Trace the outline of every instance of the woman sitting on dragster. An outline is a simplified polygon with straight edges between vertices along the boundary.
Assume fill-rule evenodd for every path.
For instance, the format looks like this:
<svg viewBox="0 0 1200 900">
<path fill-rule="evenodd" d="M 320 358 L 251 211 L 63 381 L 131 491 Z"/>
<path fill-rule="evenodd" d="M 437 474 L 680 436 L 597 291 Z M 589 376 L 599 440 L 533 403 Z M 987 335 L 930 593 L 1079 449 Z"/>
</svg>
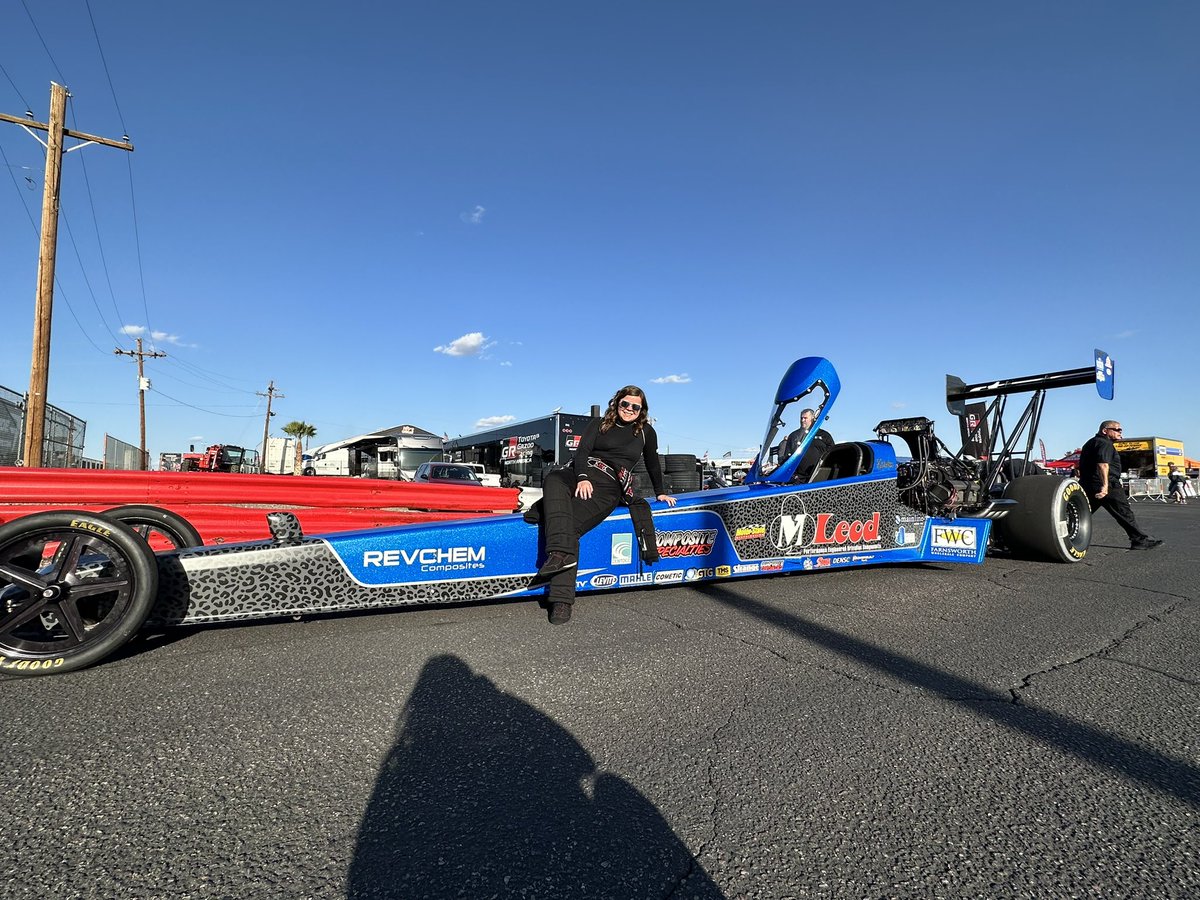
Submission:
<svg viewBox="0 0 1200 900">
<path fill-rule="evenodd" d="M 541 522 L 547 558 L 531 582 L 531 586 L 549 581 L 547 597 L 549 622 L 557 625 L 569 621 L 574 596 L 580 537 L 601 523 L 623 501 L 631 506 L 631 517 L 644 518 L 644 527 L 638 529 L 643 536 L 648 528 L 651 539 L 648 546 L 642 541 L 643 560 L 654 562 L 658 553 L 653 541 L 653 525 L 646 502 L 634 496 L 632 471 L 639 457 L 643 459 L 658 500 L 674 507 L 676 500 L 665 493 L 655 430 L 648 422 L 648 405 L 643 389 L 630 384 L 615 392 L 601 421 L 590 423 L 581 436 L 572 467 L 551 471 L 545 478 L 542 498 L 526 519 Z"/>
</svg>

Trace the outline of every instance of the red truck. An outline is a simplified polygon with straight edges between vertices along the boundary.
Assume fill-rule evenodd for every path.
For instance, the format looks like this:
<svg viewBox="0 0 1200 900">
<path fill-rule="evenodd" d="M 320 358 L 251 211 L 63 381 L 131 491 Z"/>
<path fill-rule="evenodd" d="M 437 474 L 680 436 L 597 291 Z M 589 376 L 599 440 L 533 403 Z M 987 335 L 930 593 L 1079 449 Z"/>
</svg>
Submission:
<svg viewBox="0 0 1200 900">
<path fill-rule="evenodd" d="M 234 473 L 258 473 L 260 468 L 259 451 L 230 445 L 215 444 L 210 446 L 203 452 L 189 452 L 180 454 L 180 470 L 185 472 L 198 471 Z"/>
</svg>

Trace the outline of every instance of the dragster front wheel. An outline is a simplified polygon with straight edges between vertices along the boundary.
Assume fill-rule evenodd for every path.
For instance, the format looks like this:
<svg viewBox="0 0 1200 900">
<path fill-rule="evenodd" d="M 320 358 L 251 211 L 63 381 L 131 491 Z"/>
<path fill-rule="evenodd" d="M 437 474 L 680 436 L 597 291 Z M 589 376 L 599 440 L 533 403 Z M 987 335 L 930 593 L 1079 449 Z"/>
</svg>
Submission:
<svg viewBox="0 0 1200 900">
<path fill-rule="evenodd" d="M 1004 498 L 1017 501 L 1017 505 L 996 523 L 1004 544 L 1015 553 L 1061 562 L 1074 563 L 1084 559 L 1091 537 L 1091 509 L 1085 493 L 1078 481 L 1053 475 L 1017 477 L 1005 486 Z"/>
<path fill-rule="evenodd" d="M 204 540 L 194 526 L 183 517 L 163 508 L 146 505 L 127 505 L 104 511 L 103 515 L 124 523 L 142 537 L 154 551 L 200 547 Z"/>
<path fill-rule="evenodd" d="M 152 608 L 157 591 L 158 573 L 155 557 L 146 541 L 124 524 L 95 513 L 75 511 L 52 511 L 26 516 L 0 526 L 0 674 L 28 676 L 68 672 L 94 664 L 122 646 L 140 628 Z"/>
</svg>

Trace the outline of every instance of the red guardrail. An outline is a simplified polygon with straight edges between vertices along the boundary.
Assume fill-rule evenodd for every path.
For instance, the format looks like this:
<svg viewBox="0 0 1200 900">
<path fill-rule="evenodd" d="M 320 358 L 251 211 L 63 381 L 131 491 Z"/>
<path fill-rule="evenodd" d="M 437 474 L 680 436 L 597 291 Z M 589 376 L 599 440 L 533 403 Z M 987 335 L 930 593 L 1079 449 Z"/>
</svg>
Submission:
<svg viewBox="0 0 1200 900">
<path fill-rule="evenodd" d="M 163 507 L 185 518 L 199 531 L 206 544 L 268 538 L 265 513 L 276 509 L 295 512 L 306 534 L 312 534 L 512 512 L 518 507 L 518 491 L 510 489 L 387 481 L 375 479 L 228 474 L 196 472 L 186 473 L 0 467 L 0 524 L 34 512 L 58 509 L 101 511 L 122 505 L 141 504 Z"/>
</svg>

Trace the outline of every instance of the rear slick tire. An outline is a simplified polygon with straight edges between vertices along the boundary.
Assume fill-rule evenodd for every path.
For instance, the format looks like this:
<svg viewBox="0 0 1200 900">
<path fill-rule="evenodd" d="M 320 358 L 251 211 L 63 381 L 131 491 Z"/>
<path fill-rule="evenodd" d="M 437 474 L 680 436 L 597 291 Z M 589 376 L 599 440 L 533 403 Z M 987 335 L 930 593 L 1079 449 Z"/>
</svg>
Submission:
<svg viewBox="0 0 1200 900">
<path fill-rule="evenodd" d="M 1083 488 L 1077 480 L 1051 475 L 1018 477 L 1007 484 L 1004 491 L 1004 498 L 1017 501 L 1017 505 L 995 524 L 1005 545 L 1015 554 L 1065 563 L 1077 563 L 1085 558 L 1091 535 L 1091 508 Z"/>
<path fill-rule="evenodd" d="M 53 511 L 26 516 L 0 526 L 0 675 L 34 676 L 75 671 L 100 661 L 125 644 L 141 627 L 152 608 L 157 595 L 158 571 L 155 556 L 143 539 L 124 524 L 95 513 L 76 511 Z"/>
</svg>

